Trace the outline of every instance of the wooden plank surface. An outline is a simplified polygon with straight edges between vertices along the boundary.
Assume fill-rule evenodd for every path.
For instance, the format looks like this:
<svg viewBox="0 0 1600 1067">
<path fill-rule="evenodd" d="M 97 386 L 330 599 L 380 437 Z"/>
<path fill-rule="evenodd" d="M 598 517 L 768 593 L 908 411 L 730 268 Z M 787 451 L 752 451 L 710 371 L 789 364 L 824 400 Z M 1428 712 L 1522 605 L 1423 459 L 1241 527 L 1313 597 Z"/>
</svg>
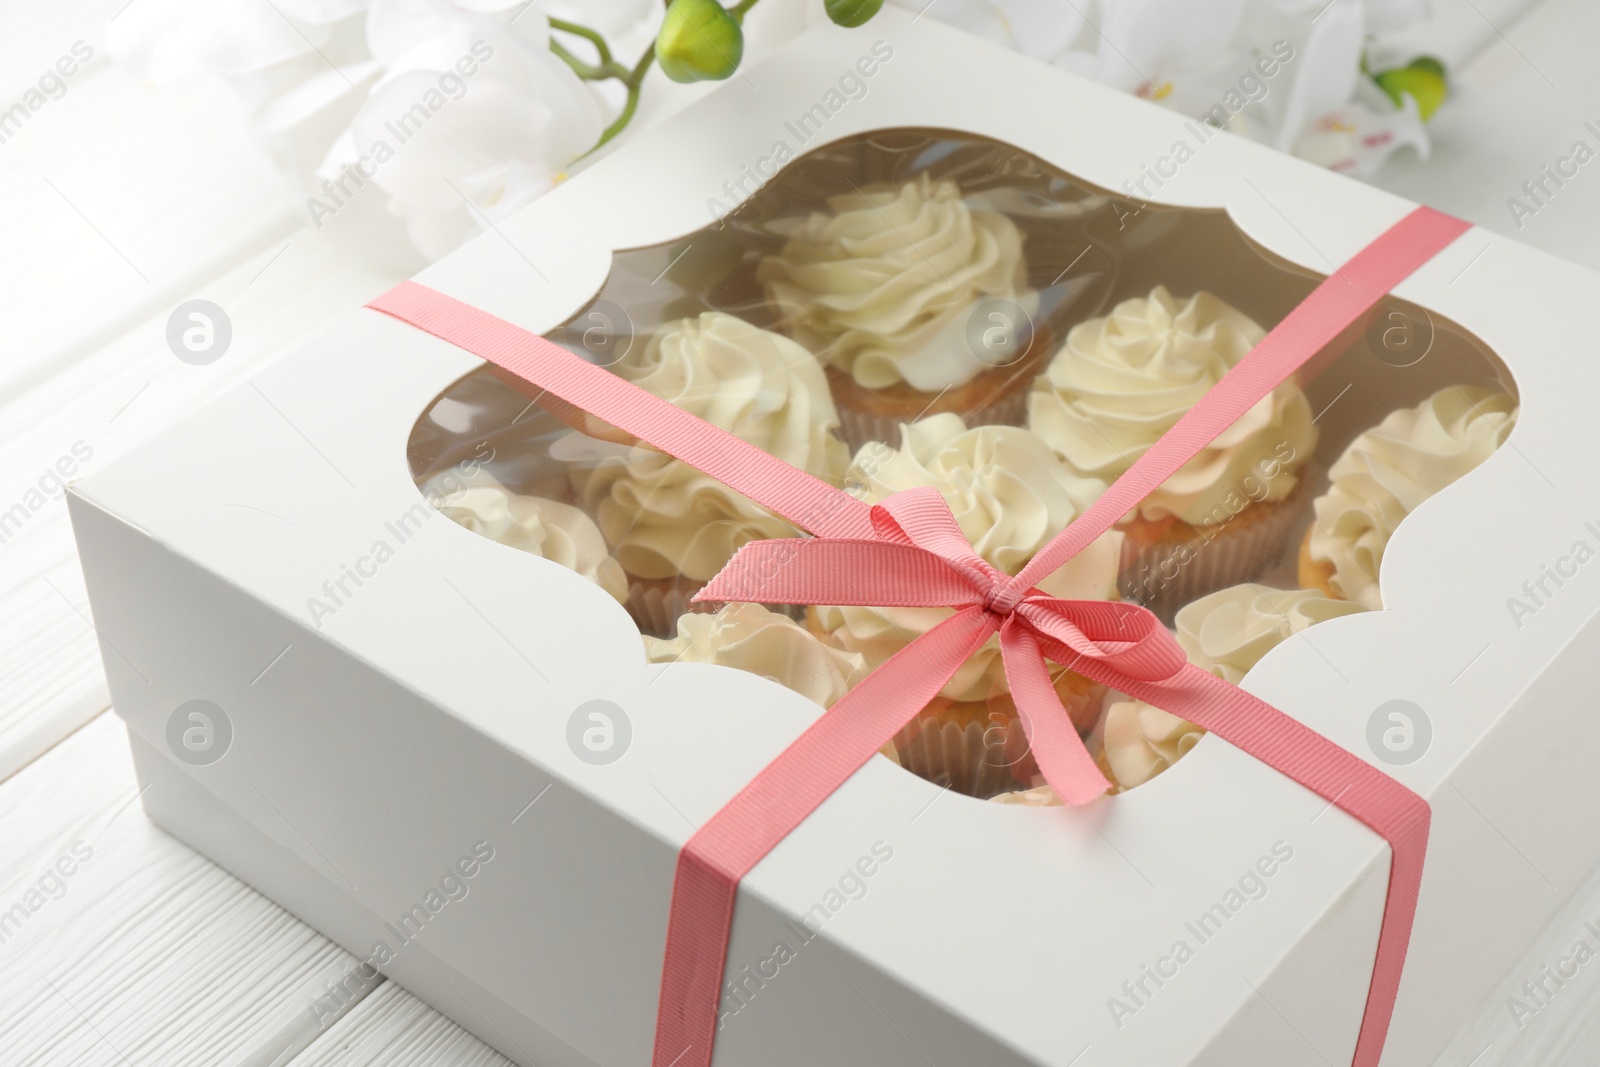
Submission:
<svg viewBox="0 0 1600 1067">
<path fill-rule="evenodd" d="M 0 908 L 8 918 L 0 932 L 0 1062 L 21 1067 L 161 1065 L 167 1067 L 207 1067 L 245 1060 L 273 1042 L 295 1018 L 309 1019 L 307 1000 L 354 960 L 310 928 L 146 821 L 138 804 L 138 792 L 120 720 L 107 713 L 0 785 Z"/>
</svg>

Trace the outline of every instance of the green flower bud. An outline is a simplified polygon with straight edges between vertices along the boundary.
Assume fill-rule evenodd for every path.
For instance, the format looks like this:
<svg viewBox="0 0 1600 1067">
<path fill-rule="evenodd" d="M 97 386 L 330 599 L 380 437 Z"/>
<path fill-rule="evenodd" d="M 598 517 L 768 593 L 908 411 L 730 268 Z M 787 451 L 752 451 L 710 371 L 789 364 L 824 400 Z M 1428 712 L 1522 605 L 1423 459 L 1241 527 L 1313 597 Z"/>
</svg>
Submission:
<svg viewBox="0 0 1600 1067">
<path fill-rule="evenodd" d="M 715 0 L 671 0 L 656 41 L 656 56 L 662 70 L 672 80 L 684 83 L 705 80 L 722 80 L 732 75 L 739 65 L 743 50 L 742 30 L 733 15 Z"/>
<path fill-rule="evenodd" d="M 1397 105 L 1402 105 L 1404 95 L 1415 98 L 1422 120 L 1430 119 L 1447 97 L 1448 90 L 1445 69 L 1438 60 L 1430 57 L 1422 57 L 1411 62 L 1408 66 L 1381 72 L 1374 76 L 1374 80 Z"/>
<path fill-rule="evenodd" d="M 856 27 L 865 23 L 878 13 L 882 6 L 884 0 L 824 0 L 824 5 L 827 15 L 834 23 L 844 27 Z"/>
</svg>

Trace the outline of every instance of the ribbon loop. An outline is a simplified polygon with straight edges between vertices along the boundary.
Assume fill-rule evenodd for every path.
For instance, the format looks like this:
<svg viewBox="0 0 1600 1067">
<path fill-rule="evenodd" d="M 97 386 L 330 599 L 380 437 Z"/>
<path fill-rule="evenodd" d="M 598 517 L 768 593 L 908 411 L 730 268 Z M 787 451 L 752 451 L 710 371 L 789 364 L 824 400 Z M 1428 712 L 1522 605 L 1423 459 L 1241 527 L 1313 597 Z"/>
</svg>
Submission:
<svg viewBox="0 0 1600 1067">
<path fill-rule="evenodd" d="M 1186 654 L 1173 636 L 1152 612 L 1142 606 L 1125 602 L 1066 600 L 1037 595 L 1026 598 L 1012 617 L 1024 620 L 1031 630 L 1051 637 L 1080 657 L 1099 661 L 1117 675 L 1141 681 L 1159 682 L 1177 675 L 1187 664 Z"/>
</svg>

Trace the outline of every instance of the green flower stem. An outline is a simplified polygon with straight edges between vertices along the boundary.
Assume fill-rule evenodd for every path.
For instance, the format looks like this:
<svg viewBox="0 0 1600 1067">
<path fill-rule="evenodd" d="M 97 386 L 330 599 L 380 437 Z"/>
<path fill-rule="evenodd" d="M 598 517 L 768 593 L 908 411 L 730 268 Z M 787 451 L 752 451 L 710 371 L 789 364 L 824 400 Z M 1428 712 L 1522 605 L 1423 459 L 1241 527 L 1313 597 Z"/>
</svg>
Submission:
<svg viewBox="0 0 1600 1067">
<path fill-rule="evenodd" d="M 613 66 L 613 57 L 603 36 L 593 29 L 552 17 L 548 19 L 551 29 L 582 37 L 591 42 L 596 48 L 601 66 Z"/>
<path fill-rule="evenodd" d="M 558 41 L 553 38 L 550 41 L 550 50 L 571 68 L 583 80 L 609 80 L 614 78 L 625 79 L 629 73 L 626 68 L 610 60 L 594 65 L 586 63 L 575 56 Z"/>
<path fill-rule="evenodd" d="M 557 18 L 549 18 L 549 25 L 552 30 L 583 38 L 596 48 L 598 62 L 593 64 L 583 61 L 552 36 L 549 43 L 550 51 L 569 66 L 580 79 L 591 81 L 616 80 L 623 82 L 627 92 L 625 104 L 616 119 L 605 129 L 597 142 L 585 155 L 592 154 L 619 134 L 630 122 L 636 113 L 643 82 L 656 57 L 654 42 L 650 45 L 631 69 L 616 61 L 603 35 L 588 27 Z M 760 0 L 742 0 L 728 11 L 737 20 L 741 20 Z M 665 0 L 668 7 L 673 0 Z"/>
<path fill-rule="evenodd" d="M 623 79 L 627 90 L 627 97 L 623 109 L 615 120 L 605 129 L 597 142 L 585 155 L 592 154 L 611 140 L 627 126 L 636 112 L 643 81 L 655 59 L 655 46 L 653 42 L 641 57 L 631 72 Z"/>
</svg>

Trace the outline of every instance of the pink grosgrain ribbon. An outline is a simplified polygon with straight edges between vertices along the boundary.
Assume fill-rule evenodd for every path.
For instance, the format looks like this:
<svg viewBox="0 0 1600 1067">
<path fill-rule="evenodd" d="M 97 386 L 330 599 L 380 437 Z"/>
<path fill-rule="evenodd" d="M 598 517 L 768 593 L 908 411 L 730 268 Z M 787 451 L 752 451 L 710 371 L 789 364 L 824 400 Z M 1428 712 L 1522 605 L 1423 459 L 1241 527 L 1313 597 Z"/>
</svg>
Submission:
<svg viewBox="0 0 1600 1067">
<path fill-rule="evenodd" d="M 1187 663 L 1172 637 L 1148 611 L 1130 603 L 1056 600 L 1035 588 L 1366 312 L 1385 294 L 1470 227 L 1458 219 L 1419 207 L 1325 280 L 1106 492 L 1013 577 L 993 568 L 970 548 L 938 492 L 911 489 L 871 507 L 523 329 L 415 283 L 403 283 L 368 305 L 474 354 L 721 480 L 817 537 L 748 544 L 702 594 L 704 598 L 881 606 L 945 606 L 957 611 L 892 657 L 818 719 L 691 837 L 680 852 L 669 917 L 653 1067 L 710 1067 L 732 914 L 740 880 L 934 697 L 972 652 L 998 632 L 1007 678 L 1040 771 L 1069 803 L 1083 803 L 1108 789 L 1067 717 L 1049 677 L 1045 658 L 1212 731 L 1350 814 L 1385 838 L 1392 850 L 1388 893 L 1354 1066 L 1377 1067 L 1392 1016 L 1418 900 L 1430 818 L 1427 802 L 1391 778 L 1250 694 Z"/>
</svg>

